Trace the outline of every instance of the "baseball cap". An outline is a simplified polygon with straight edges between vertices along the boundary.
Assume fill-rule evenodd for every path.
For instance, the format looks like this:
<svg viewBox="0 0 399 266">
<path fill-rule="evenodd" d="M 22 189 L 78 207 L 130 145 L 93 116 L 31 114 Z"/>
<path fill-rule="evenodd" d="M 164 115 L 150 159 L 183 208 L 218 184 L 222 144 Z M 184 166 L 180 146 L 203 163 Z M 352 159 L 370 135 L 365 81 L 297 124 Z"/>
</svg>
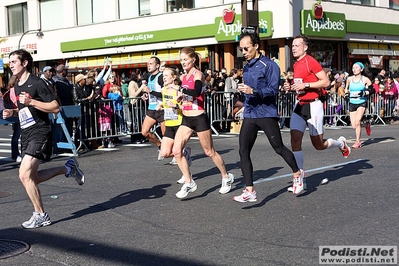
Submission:
<svg viewBox="0 0 399 266">
<path fill-rule="evenodd" d="M 49 66 L 45 66 L 43 69 L 43 72 L 45 72 L 51 69 L 53 67 Z"/>
<path fill-rule="evenodd" d="M 75 82 L 77 83 L 81 81 L 82 79 L 86 79 L 88 77 L 82 74 L 78 74 L 75 78 Z"/>
</svg>

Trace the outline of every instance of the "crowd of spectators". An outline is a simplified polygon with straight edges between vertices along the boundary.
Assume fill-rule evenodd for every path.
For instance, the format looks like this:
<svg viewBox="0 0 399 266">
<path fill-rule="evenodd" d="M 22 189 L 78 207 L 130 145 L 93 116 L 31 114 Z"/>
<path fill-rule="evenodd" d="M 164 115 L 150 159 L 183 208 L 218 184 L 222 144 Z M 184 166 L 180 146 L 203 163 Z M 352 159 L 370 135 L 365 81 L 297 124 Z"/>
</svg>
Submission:
<svg viewBox="0 0 399 266">
<path fill-rule="evenodd" d="M 125 134 L 132 134 L 131 140 L 135 143 L 145 142 L 145 138 L 141 134 L 137 134 L 141 127 L 140 111 L 137 102 L 143 94 L 141 90 L 142 82 L 146 80 L 146 73 L 138 69 L 130 70 L 129 75 L 121 75 L 112 69 L 112 62 L 107 61 L 102 68 L 83 71 L 76 75 L 71 75 L 65 65 L 61 64 L 53 67 L 47 65 L 41 72 L 41 77 L 46 83 L 57 95 L 60 106 L 73 105 L 80 105 L 82 110 L 81 123 L 81 131 L 77 131 L 78 126 L 74 119 L 67 118 L 65 122 L 68 130 L 73 139 L 86 139 L 90 136 L 93 140 L 86 143 L 86 147 L 93 148 L 114 147 L 114 143 L 119 141 L 118 136 Z M 231 121 L 240 118 L 236 116 L 242 107 L 242 96 L 237 90 L 237 84 L 242 83 L 242 69 L 234 69 L 228 70 L 223 67 L 219 70 L 204 69 L 207 100 L 216 99 L 214 103 L 222 108 L 221 121 L 215 122 L 215 128 L 219 131 L 229 131 Z M 368 76 L 373 83 L 374 90 L 369 97 L 369 105 L 365 115 L 372 123 L 380 119 L 385 122 L 393 122 L 397 119 L 399 107 L 399 71 L 391 72 L 382 70 L 375 76 L 365 70 L 364 74 Z M 326 88 L 328 96 L 324 106 L 326 111 L 325 126 L 344 124 L 349 125 L 349 116 L 346 109 L 345 86 L 349 73 L 325 68 L 331 84 Z M 295 102 L 295 95 L 283 90 L 283 81 L 293 82 L 293 73 L 288 71 L 281 74 L 280 94 L 278 99 L 280 119 L 279 123 L 280 128 L 289 127 L 289 118 Z M 65 141 L 65 137 L 59 127 L 58 130 L 57 141 Z"/>
</svg>

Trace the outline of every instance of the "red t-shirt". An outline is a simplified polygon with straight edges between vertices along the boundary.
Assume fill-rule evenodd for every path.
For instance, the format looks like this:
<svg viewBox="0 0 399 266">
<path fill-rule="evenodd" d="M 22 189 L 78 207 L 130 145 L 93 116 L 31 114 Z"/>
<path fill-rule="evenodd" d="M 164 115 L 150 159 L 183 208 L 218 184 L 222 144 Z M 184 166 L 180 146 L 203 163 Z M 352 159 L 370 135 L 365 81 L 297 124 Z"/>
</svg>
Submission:
<svg viewBox="0 0 399 266">
<path fill-rule="evenodd" d="M 316 74 L 320 72 L 320 71 L 324 71 L 322 67 L 319 62 L 315 60 L 312 56 L 306 54 L 303 58 L 296 62 L 293 66 L 294 70 L 294 81 L 301 78 L 303 83 L 309 83 L 318 81 Z M 301 94 L 297 94 L 298 100 L 310 100 L 315 99 L 319 97 L 319 88 L 311 88 L 309 89 L 305 89 L 305 93 Z"/>
</svg>

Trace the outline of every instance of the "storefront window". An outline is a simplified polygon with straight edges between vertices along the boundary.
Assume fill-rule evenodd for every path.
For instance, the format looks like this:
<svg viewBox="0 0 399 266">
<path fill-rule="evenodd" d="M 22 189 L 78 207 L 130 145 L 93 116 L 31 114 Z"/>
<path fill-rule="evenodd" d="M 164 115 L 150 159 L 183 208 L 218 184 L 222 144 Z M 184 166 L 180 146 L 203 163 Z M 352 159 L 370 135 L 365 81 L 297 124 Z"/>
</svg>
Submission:
<svg viewBox="0 0 399 266">
<path fill-rule="evenodd" d="M 313 57 L 321 64 L 323 68 L 326 68 L 337 69 L 336 56 L 337 45 L 335 43 L 327 42 L 315 42 L 310 44 L 310 48 L 309 49 L 310 53 L 309 54 Z"/>
<path fill-rule="evenodd" d="M 21 3 L 23 4 L 19 4 L 7 7 L 8 23 L 8 29 L 9 35 L 18 34 L 18 33 L 22 33 L 28 30 L 28 16 L 27 3 Z"/>
<path fill-rule="evenodd" d="M 356 4 L 365 5 L 371 6 L 375 6 L 375 1 L 373 0 L 346 0 L 346 3 Z"/>
<path fill-rule="evenodd" d="M 136 17 L 138 16 L 137 8 L 137 4 L 135 1 L 127 0 L 120 0 L 118 1 L 119 7 L 119 19 L 124 19 Z"/>
<path fill-rule="evenodd" d="M 78 0 L 76 1 L 77 11 L 77 24 L 80 25 L 85 25 L 89 24 L 94 23 L 104 22 L 105 20 L 104 11 L 105 13 L 106 4 L 107 4 L 105 0 Z"/>
<path fill-rule="evenodd" d="M 196 4 L 195 6 L 194 0 L 167 0 L 168 7 L 168 11 L 179 11 L 181 10 L 195 8 Z M 201 6 L 203 5 L 202 1 L 199 1 L 199 6 Z"/>
<path fill-rule="evenodd" d="M 391 0 L 389 1 L 390 7 L 390 8 L 397 9 L 399 9 L 399 0 Z"/>
<path fill-rule="evenodd" d="M 139 3 L 140 16 L 146 15 L 150 15 L 151 14 L 150 1 L 151 0 L 140 0 Z"/>
<path fill-rule="evenodd" d="M 40 3 L 40 13 L 41 25 L 41 29 L 44 30 L 58 29 L 63 27 L 63 12 L 57 12 L 62 10 L 63 6 L 63 0 L 41 0 Z"/>
</svg>

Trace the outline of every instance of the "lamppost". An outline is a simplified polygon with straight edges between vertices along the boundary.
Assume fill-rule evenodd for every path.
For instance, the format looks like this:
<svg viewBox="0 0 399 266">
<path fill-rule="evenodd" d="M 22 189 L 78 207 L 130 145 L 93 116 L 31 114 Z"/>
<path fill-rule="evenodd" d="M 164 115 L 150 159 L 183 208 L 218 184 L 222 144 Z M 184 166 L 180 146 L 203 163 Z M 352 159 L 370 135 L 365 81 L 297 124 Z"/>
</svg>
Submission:
<svg viewBox="0 0 399 266">
<path fill-rule="evenodd" d="M 258 0 L 252 0 L 253 8 L 252 10 L 248 10 L 247 5 L 247 0 L 241 0 L 242 20 L 242 29 L 252 29 L 256 32 L 258 33 L 259 31 L 259 21 L 258 4 Z"/>
<path fill-rule="evenodd" d="M 44 35 L 42 31 L 40 30 L 42 29 L 39 29 L 35 30 L 29 30 L 23 33 L 20 38 L 19 41 L 18 45 L 18 49 L 20 49 L 21 41 L 24 36 L 28 33 L 33 32 L 37 32 L 36 35 L 38 37 L 43 37 Z"/>
</svg>

